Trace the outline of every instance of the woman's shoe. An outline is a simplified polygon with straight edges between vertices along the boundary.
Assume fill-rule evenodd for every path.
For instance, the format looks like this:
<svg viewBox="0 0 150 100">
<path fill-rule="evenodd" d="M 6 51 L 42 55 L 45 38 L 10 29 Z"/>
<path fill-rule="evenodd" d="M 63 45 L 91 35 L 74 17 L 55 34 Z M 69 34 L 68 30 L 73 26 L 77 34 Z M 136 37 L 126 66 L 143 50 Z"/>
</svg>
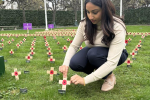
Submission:
<svg viewBox="0 0 150 100">
<path fill-rule="evenodd" d="M 114 88 L 114 86 L 116 83 L 116 78 L 114 74 L 113 73 L 106 78 L 108 79 L 105 79 L 101 89 L 103 91 L 108 91 Z"/>
</svg>

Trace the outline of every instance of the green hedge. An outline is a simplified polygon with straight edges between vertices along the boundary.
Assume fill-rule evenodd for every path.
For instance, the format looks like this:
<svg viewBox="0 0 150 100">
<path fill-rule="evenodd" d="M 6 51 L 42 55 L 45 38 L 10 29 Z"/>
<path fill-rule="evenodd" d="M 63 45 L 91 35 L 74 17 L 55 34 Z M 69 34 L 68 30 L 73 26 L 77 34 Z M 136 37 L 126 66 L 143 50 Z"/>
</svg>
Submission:
<svg viewBox="0 0 150 100">
<path fill-rule="evenodd" d="M 146 8 L 132 9 L 131 9 L 124 11 L 125 19 L 125 23 L 128 24 L 150 24 L 150 8 L 148 7 L 144 7 Z M 10 26 L 14 25 L 17 26 L 22 27 L 23 19 L 23 11 L 21 10 L 0 10 L 0 26 Z M 28 23 L 32 23 L 32 25 L 37 27 L 41 26 L 45 26 L 45 11 L 43 10 L 27 10 L 25 11 L 26 17 L 26 22 Z M 73 11 L 57 11 L 56 14 L 56 19 L 55 24 L 60 26 L 64 26 L 75 25 L 75 20 L 74 16 L 75 16 Z M 51 11 L 49 11 L 47 12 L 48 16 L 48 24 L 52 24 L 53 23 L 52 21 L 53 17 L 52 13 L 54 13 Z M 78 24 L 80 21 L 81 16 L 80 11 L 78 11 Z"/>
<path fill-rule="evenodd" d="M 23 11 L 21 10 L 0 10 L 0 26 L 9 26 L 16 25 L 22 27 L 23 19 Z M 28 23 L 32 23 L 33 26 L 45 26 L 45 11 L 43 10 L 27 10 L 25 11 L 26 21 Z M 63 26 L 74 25 L 75 20 L 74 16 L 74 12 L 72 11 L 57 11 L 56 13 L 56 17 L 55 24 L 58 25 Z M 53 18 L 52 11 L 47 11 L 47 15 L 48 23 L 50 24 L 54 23 L 52 21 Z M 80 12 L 78 12 L 78 24 L 80 21 Z"/>
<path fill-rule="evenodd" d="M 124 12 L 125 16 L 125 23 L 128 24 L 135 24 L 133 25 L 138 24 L 149 24 L 150 26 L 150 7 L 143 7 L 145 8 L 133 9 L 129 9 Z"/>
</svg>

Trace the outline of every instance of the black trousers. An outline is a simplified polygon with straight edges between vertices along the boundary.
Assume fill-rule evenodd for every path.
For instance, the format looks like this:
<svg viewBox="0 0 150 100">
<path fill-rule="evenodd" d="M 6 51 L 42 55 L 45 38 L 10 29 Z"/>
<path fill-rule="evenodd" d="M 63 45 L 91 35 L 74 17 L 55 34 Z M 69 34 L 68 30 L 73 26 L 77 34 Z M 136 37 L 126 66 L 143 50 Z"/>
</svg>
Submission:
<svg viewBox="0 0 150 100">
<path fill-rule="evenodd" d="M 92 73 L 95 69 L 97 69 L 103 64 L 107 61 L 107 59 L 109 48 L 103 47 L 96 47 L 90 48 L 86 47 L 84 48 L 78 52 L 71 58 L 70 65 L 69 65 L 72 70 L 80 72 L 84 72 L 84 73 L 88 74 Z M 122 65 L 120 64 L 124 63 L 128 56 L 128 54 L 126 50 L 127 49 L 124 49 L 121 56 L 117 66 Z M 104 79 L 105 79 L 112 73 L 111 71 L 108 75 L 103 78 Z"/>
</svg>

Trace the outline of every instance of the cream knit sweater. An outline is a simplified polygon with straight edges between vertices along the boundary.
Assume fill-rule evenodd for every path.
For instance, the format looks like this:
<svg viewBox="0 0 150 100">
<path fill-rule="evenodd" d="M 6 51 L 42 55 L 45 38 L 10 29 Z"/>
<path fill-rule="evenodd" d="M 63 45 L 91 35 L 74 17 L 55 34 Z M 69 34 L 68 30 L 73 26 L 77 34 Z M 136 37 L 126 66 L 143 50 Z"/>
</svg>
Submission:
<svg viewBox="0 0 150 100">
<path fill-rule="evenodd" d="M 98 28 L 98 29 L 95 41 L 94 40 L 94 45 L 91 45 L 87 39 L 85 42 L 86 46 L 91 48 L 94 47 L 108 47 L 109 49 L 107 60 L 103 65 L 102 65 L 95 71 L 85 77 L 84 76 L 85 84 L 87 84 L 96 81 L 100 79 L 101 79 L 112 71 L 116 68 L 118 63 L 123 50 L 124 48 L 125 50 L 125 40 L 126 32 L 123 26 L 121 26 L 124 25 L 121 20 L 115 17 L 114 18 L 119 21 L 121 23 L 116 22 L 114 20 L 114 29 L 115 37 L 112 41 L 109 47 L 102 43 L 101 44 L 101 40 L 103 36 L 103 32 L 102 30 Z M 85 26 L 86 22 L 84 21 L 82 22 L 80 22 L 74 39 L 69 47 L 65 57 L 63 65 L 69 66 L 70 61 L 72 57 L 77 51 L 81 45 L 85 38 L 85 34 L 84 29 L 85 31 Z M 122 25 L 121 24 L 119 24 L 122 23 Z M 99 28 L 99 25 L 98 26 Z"/>
</svg>

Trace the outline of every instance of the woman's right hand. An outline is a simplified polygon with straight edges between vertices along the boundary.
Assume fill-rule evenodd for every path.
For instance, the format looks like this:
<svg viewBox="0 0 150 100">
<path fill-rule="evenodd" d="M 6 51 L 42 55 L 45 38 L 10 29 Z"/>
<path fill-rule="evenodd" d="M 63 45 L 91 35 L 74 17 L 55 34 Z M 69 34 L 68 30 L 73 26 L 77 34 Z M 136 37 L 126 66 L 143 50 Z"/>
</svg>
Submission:
<svg viewBox="0 0 150 100">
<path fill-rule="evenodd" d="M 63 78 L 66 78 L 67 77 L 68 69 L 69 67 L 65 65 L 61 65 L 63 66 L 59 66 L 59 70 L 62 74 L 63 72 Z"/>
</svg>

